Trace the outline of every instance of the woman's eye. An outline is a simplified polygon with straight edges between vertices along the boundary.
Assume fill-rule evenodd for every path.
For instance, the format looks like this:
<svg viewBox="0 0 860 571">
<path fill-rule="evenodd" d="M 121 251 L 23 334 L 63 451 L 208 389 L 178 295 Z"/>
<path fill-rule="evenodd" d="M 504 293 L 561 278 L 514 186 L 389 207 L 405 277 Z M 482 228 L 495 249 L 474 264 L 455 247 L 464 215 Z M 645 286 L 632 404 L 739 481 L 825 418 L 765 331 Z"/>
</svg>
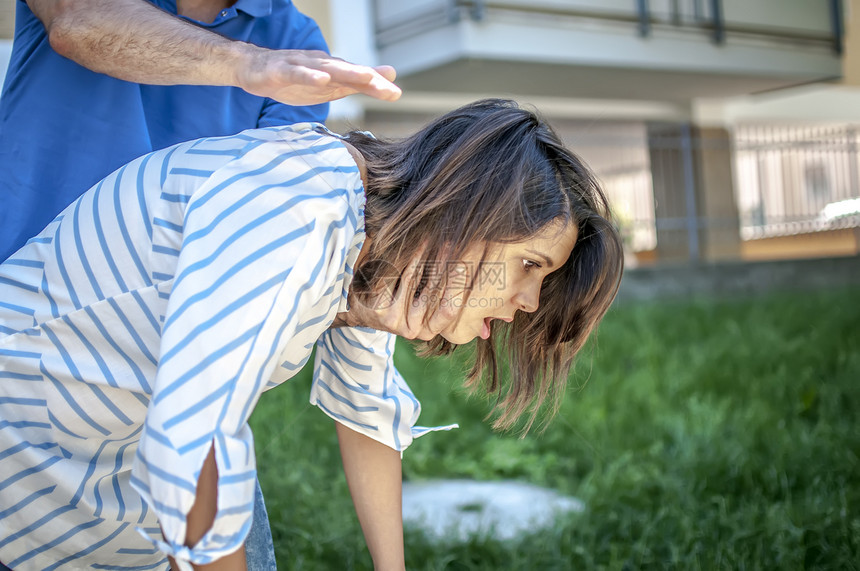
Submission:
<svg viewBox="0 0 860 571">
<path fill-rule="evenodd" d="M 529 271 L 533 269 L 536 269 L 541 267 L 539 263 L 527 259 L 523 259 L 523 267 L 525 271 Z"/>
</svg>

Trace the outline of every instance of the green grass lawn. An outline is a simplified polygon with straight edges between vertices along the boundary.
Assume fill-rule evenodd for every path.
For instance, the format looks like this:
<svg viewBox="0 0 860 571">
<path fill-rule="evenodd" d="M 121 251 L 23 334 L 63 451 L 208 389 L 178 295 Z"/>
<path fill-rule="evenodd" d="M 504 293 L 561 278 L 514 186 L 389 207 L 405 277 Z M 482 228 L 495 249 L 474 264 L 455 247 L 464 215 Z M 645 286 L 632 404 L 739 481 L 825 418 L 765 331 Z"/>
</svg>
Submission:
<svg viewBox="0 0 860 571">
<path fill-rule="evenodd" d="M 460 423 L 460 430 L 421 437 L 404 454 L 404 477 L 413 480 L 437 478 L 515 479 L 546 486 L 584 500 L 586 511 L 561 520 L 553 527 L 502 545 L 482 537 L 465 544 L 433 545 L 418 530 L 407 530 L 407 568 L 417 570 L 652 569 L 860 569 L 860 290 L 778 295 L 753 300 L 685 303 L 629 304 L 613 308 L 581 358 L 560 413 L 543 433 L 526 436 L 494 434 L 483 419 L 490 407 L 480 399 L 467 397 L 460 388 L 463 360 L 419 360 L 406 342 L 398 348 L 397 365 L 424 406 L 420 424 Z M 331 420 L 307 404 L 309 370 L 263 397 L 253 417 L 261 482 L 265 493 L 281 570 L 372 570 L 347 491 Z"/>
</svg>

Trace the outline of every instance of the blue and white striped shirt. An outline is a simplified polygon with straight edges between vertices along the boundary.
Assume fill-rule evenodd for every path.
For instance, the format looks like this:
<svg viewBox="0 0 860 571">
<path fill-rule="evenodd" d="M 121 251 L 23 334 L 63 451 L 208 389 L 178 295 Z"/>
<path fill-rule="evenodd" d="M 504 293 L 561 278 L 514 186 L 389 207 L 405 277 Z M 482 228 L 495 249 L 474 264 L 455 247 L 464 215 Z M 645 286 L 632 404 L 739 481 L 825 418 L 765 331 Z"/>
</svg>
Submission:
<svg viewBox="0 0 860 571">
<path fill-rule="evenodd" d="M 400 451 L 425 430 L 414 426 L 421 407 L 393 366 L 394 335 L 361 328 L 328 329 L 339 310 L 344 312 L 353 268 L 364 239 L 364 194 L 359 171 L 341 141 L 308 123 L 188 142 L 141 157 L 103 180 L 69 207 L 37 237 L 0 266 L 0 561 L 16 569 L 158 569 L 166 567 L 165 553 L 184 561 L 207 563 L 237 549 L 250 527 L 256 470 L 252 436 L 247 421 L 261 393 L 293 376 L 317 347 L 311 401 L 331 417 Z M 217 514 L 213 527 L 194 549 L 184 547 L 186 516 L 194 501 L 197 478 L 210 446 L 214 446 L 219 473 Z"/>
</svg>

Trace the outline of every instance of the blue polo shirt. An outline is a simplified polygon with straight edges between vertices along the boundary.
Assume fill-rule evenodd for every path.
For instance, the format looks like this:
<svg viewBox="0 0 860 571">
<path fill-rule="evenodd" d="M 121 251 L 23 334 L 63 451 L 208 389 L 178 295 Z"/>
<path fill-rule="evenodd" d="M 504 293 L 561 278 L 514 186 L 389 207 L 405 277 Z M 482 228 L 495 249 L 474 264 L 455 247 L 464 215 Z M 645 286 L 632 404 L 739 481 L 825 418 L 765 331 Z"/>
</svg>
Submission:
<svg viewBox="0 0 860 571">
<path fill-rule="evenodd" d="M 57 54 L 50 46 L 43 25 L 22 0 L 17 0 L 15 33 L 10 63 L 0 99 L 0 261 L 7 258 L 88 188 L 120 166 L 143 154 L 190 139 L 234 134 L 245 129 L 325 119 L 329 106 L 291 107 L 231 87 L 138 85 L 95 73 Z M 196 24 L 227 37 L 267 47 L 328 50 L 318 26 L 286 0 L 237 0 L 233 6 L 221 12 L 212 24 Z M 176 14 L 175 0 L 149 0 L 163 10 Z"/>
</svg>

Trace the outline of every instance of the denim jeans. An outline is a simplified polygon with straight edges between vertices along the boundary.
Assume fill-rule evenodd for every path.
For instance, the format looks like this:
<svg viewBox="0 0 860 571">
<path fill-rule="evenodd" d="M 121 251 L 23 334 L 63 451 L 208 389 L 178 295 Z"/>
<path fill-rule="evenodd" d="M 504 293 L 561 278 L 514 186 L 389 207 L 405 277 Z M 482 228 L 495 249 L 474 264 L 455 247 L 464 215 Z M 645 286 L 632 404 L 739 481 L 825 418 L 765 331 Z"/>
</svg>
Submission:
<svg viewBox="0 0 860 571">
<path fill-rule="evenodd" d="M 252 526 L 246 539 L 245 546 L 247 567 L 248 571 L 276 571 L 276 565 L 273 541 L 266 508 L 258 479 L 255 488 L 255 502 Z"/>
<path fill-rule="evenodd" d="M 259 481 L 256 481 L 255 494 L 255 501 L 252 525 L 245 543 L 247 570 L 252 571 L 276 571 L 276 565 L 273 542 L 267 513 Z M 0 562 L 0 571 L 13 571 L 1 562 Z"/>
</svg>

